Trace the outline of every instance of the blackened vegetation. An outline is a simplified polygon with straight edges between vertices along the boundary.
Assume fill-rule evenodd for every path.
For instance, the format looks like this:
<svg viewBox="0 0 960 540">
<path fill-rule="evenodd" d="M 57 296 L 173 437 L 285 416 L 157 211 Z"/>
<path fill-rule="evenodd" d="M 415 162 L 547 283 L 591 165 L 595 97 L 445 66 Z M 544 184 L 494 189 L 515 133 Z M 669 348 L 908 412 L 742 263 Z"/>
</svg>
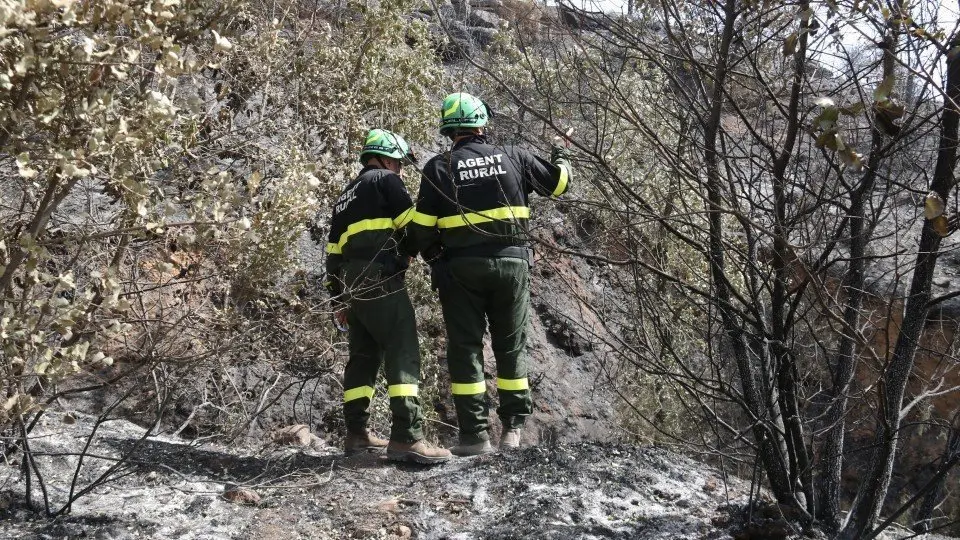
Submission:
<svg viewBox="0 0 960 540">
<path fill-rule="evenodd" d="M 540 302 L 535 302 L 533 306 L 545 328 L 550 344 L 564 351 L 571 356 L 578 357 L 593 350 L 593 346 L 591 342 L 583 338 L 574 327 L 564 316 L 554 313 L 547 304 Z"/>
</svg>

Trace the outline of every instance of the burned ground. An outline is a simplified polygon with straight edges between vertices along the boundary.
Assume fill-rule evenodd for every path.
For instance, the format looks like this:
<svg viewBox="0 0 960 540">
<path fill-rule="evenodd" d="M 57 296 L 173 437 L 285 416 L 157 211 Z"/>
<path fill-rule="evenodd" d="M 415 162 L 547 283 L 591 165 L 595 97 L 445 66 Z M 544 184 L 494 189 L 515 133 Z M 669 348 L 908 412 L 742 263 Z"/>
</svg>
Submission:
<svg viewBox="0 0 960 540">
<path fill-rule="evenodd" d="M 75 502 L 72 514 L 52 520 L 41 518 L 7 496 L 0 533 L 2 538 L 482 538 L 729 538 L 736 521 L 730 511 L 746 501 L 750 485 L 661 448 L 587 443 L 559 443 L 453 461 L 433 468 L 390 463 L 381 455 L 369 453 L 346 458 L 334 447 L 307 449 L 266 445 L 259 448 L 196 444 L 170 437 L 142 438 L 144 430 L 124 420 L 105 423 L 89 454 L 101 457 L 87 459 L 80 486 L 126 454 L 130 465 L 116 472 L 123 476 Z M 61 501 L 75 465 L 84 429 L 89 429 L 94 418 L 81 416 L 66 429 L 55 413 L 42 428 L 51 437 L 39 438 L 37 451 L 53 498 Z M 249 506 L 226 501 L 223 491 L 243 486 L 259 494 L 259 502 Z M 6 494 L 13 495 L 19 470 L 4 466 L 2 484 Z"/>
</svg>

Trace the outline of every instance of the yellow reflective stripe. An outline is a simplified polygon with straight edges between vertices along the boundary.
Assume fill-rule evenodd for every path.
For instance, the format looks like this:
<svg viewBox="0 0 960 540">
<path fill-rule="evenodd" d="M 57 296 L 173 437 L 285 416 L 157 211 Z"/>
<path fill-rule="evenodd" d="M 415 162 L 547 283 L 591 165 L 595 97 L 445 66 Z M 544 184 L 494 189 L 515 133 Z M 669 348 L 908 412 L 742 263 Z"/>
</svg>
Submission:
<svg viewBox="0 0 960 540">
<path fill-rule="evenodd" d="M 551 195 L 558 196 L 565 192 L 567 186 L 568 180 L 569 175 L 566 166 L 560 165 L 560 177 L 556 188 Z"/>
<path fill-rule="evenodd" d="M 451 390 L 453 395 L 471 395 L 482 394 L 486 392 L 486 385 L 484 381 L 472 383 L 452 383 Z"/>
<path fill-rule="evenodd" d="M 415 207 L 412 207 L 408 209 L 395 218 L 394 218 L 393 222 L 396 228 L 398 229 L 402 228 L 412 221 L 416 215 Z"/>
<path fill-rule="evenodd" d="M 509 379 L 497 378 L 497 388 L 502 390 L 519 391 L 529 389 L 528 380 L 526 377 L 519 379 Z"/>
<path fill-rule="evenodd" d="M 427 227 L 433 227 L 437 225 L 438 218 L 435 216 L 424 214 L 419 212 L 415 212 L 414 216 L 412 217 L 412 221 L 417 224 Z"/>
<path fill-rule="evenodd" d="M 374 388 L 369 386 L 361 386 L 345 390 L 344 395 L 344 403 L 358 399 L 365 398 L 372 399 L 374 392 Z"/>
<path fill-rule="evenodd" d="M 342 254 L 342 250 L 340 246 L 337 244 L 332 243 L 328 243 L 326 249 L 327 253 L 334 254 Z"/>
<path fill-rule="evenodd" d="M 451 107 L 443 111 L 443 115 L 442 115 L 444 118 L 450 115 L 456 111 L 460 106 L 461 99 L 460 101 L 459 97 L 452 105 Z"/>
<path fill-rule="evenodd" d="M 389 385 L 388 390 L 388 394 L 390 398 L 397 397 L 418 397 L 418 384 L 396 384 L 394 385 Z"/>
<path fill-rule="evenodd" d="M 389 218 L 375 218 L 358 221 L 349 225 L 344 233 L 340 237 L 336 245 L 340 251 L 346 243 L 349 237 L 360 232 L 372 230 L 395 229 L 394 219 Z M 328 244 L 328 252 L 332 252 Z"/>
<path fill-rule="evenodd" d="M 450 216 L 438 219 L 437 224 L 438 228 L 451 228 L 482 223 L 498 220 L 516 219 L 520 218 L 529 219 L 531 210 L 527 207 L 515 206 L 509 206 L 472 213 L 467 213 L 462 215 Z"/>
</svg>

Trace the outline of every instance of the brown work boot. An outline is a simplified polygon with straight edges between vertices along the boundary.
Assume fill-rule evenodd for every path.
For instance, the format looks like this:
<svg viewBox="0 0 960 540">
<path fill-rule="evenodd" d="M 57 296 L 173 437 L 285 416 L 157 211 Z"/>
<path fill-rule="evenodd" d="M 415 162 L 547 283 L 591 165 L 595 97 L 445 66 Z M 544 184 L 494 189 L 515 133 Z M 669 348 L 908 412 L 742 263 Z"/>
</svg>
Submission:
<svg viewBox="0 0 960 540">
<path fill-rule="evenodd" d="M 365 451 L 370 452 L 381 451 L 388 446 L 388 441 L 377 437 L 371 434 L 366 430 L 356 433 L 348 432 L 344 442 L 344 454 L 348 456 L 356 454 Z"/>
<path fill-rule="evenodd" d="M 442 463 L 451 460 L 451 453 L 446 449 L 435 447 L 422 440 L 413 442 L 402 442 L 390 440 L 386 451 L 388 460 L 402 462 L 413 462 L 421 464 L 430 465 Z"/>
<path fill-rule="evenodd" d="M 518 449 L 520 446 L 521 428 L 511 428 L 503 431 L 501 435 L 500 446 L 499 445 L 500 450 L 509 450 Z"/>
<path fill-rule="evenodd" d="M 461 443 L 451 448 L 450 451 L 453 455 L 464 457 L 475 456 L 492 453 L 494 450 L 489 440 L 485 440 L 470 444 L 465 444 L 462 440 Z"/>
</svg>

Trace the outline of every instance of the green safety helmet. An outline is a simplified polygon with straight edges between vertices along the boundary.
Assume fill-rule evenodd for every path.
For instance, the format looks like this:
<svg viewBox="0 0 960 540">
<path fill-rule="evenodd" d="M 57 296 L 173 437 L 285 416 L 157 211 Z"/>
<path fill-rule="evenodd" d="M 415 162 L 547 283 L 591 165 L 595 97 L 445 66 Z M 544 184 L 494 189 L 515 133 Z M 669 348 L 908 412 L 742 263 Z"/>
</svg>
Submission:
<svg viewBox="0 0 960 540">
<path fill-rule="evenodd" d="M 465 92 L 451 93 L 444 99 L 441 110 L 440 133 L 445 135 L 457 128 L 464 127 L 469 128 L 485 126 L 491 114 L 489 107 L 479 98 Z"/>
<path fill-rule="evenodd" d="M 360 153 L 360 159 L 361 163 L 365 163 L 368 154 L 374 154 L 401 160 L 407 158 L 414 162 L 418 159 L 411 150 L 405 140 L 400 136 L 390 131 L 378 128 L 370 130 L 366 138 Z"/>
</svg>

